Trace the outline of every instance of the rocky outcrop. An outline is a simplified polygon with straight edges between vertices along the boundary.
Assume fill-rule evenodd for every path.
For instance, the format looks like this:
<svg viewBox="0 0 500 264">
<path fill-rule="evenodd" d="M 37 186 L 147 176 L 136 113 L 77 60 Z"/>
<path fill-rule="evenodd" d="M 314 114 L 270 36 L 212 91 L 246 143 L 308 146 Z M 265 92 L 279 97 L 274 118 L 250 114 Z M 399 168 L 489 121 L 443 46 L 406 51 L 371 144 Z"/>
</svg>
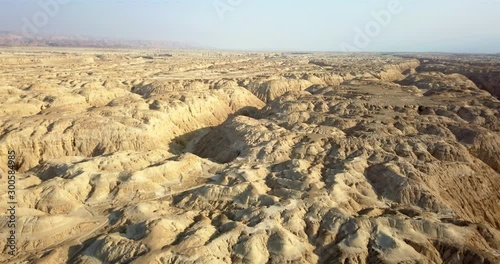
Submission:
<svg viewBox="0 0 500 264">
<path fill-rule="evenodd" d="M 499 65 L 494 56 L 489 57 L 487 56 L 464 57 L 456 56 L 416 56 L 423 62 L 419 69 L 421 71 L 436 71 L 449 74 L 454 73 L 462 74 L 472 81 L 481 89 L 487 91 L 495 97 L 500 98 L 500 74 Z"/>
<path fill-rule="evenodd" d="M 144 99 L 122 90 L 113 96 L 105 97 L 110 91 L 101 88 L 105 93 L 100 95 L 96 92 L 88 93 L 93 99 L 86 99 L 78 93 L 73 93 L 59 90 L 60 95 L 51 90 L 51 95 L 26 96 L 23 101 L 38 101 L 44 108 L 33 118 L 8 118 L 4 124 L 4 134 L 0 141 L 0 151 L 15 150 L 18 154 L 18 166 L 20 171 L 27 170 L 46 160 L 64 156 L 97 156 L 123 150 L 139 150 L 170 149 L 172 140 L 177 137 L 207 127 L 216 126 L 238 111 L 248 107 L 261 108 L 264 104 L 244 88 L 234 88 L 205 91 L 190 91 L 185 94 L 162 94 Z M 37 98 L 51 96 L 51 101 L 41 101 Z M 71 101 L 67 97 L 80 99 Z M 30 94 L 29 90 L 23 94 Z"/>
</svg>

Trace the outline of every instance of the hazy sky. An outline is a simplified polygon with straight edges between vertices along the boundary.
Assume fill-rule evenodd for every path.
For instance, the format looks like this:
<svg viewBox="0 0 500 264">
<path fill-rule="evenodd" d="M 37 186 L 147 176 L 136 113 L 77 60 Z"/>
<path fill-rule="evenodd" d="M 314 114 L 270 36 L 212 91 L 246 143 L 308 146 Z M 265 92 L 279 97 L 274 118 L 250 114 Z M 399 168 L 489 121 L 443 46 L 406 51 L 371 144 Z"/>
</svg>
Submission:
<svg viewBox="0 0 500 264">
<path fill-rule="evenodd" d="M 365 51 L 431 51 L 500 53 L 500 0 L 311 0 L 0 0 L 0 31 L 30 32 L 36 30 L 40 33 L 53 34 L 64 34 L 132 39 L 177 41 L 207 47 L 226 49 L 265 50 L 294 50 L 333 51 L 347 49 Z M 57 6 L 44 10 L 43 4 L 58 2 Z"/>
</svg>

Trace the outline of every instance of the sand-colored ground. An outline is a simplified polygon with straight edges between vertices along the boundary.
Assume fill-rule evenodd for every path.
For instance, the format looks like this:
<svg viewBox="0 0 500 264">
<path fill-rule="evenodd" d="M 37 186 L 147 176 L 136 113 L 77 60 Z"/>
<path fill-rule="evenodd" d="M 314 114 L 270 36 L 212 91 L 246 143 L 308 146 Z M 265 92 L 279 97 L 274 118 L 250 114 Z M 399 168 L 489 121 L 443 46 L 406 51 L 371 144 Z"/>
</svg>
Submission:
<svg viewBox="0 0 500 264">
<path fill-rule="evenodd" d="M 11 257 L 3 249 L 0 263 L 398 263 L 500 263 L 500 105 L 494 73 L 500 71 L 499 57 L 412 55 L 301 53 L 248 53 L 201 51 L 166 51 L 66 49 L 31 49 L 0 49 L 0 198 L 0 248 L 4 249 L 7 241 L 7 152 L 13 149 L 17 154 L 17 257 Z M 483 83 L 474 79 L 474 72 L 485 75 Z"/>
</svg>

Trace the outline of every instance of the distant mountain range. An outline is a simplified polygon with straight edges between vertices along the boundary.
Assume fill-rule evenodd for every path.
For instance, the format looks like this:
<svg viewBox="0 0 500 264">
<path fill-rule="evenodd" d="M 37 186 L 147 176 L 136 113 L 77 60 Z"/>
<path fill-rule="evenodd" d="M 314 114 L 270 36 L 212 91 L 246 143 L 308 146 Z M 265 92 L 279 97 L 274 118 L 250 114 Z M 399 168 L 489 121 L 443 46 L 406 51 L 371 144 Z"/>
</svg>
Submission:
<svg viewBox="0 0 500 264">
<path fill-rule="evenodd" d="M 0 47 L 77 47 L 100 48 L 155 48 L 178 49 L 194 49 L 198 48 L 185 43 L 166 41 L 153 41 L 131 40 L 118 40 L 106 38 L 86 37 L 62 35 L 42 35 L 34 37 L 25 37 L 20 33 L 4 31 L 0 31 Z"/>
</svg>

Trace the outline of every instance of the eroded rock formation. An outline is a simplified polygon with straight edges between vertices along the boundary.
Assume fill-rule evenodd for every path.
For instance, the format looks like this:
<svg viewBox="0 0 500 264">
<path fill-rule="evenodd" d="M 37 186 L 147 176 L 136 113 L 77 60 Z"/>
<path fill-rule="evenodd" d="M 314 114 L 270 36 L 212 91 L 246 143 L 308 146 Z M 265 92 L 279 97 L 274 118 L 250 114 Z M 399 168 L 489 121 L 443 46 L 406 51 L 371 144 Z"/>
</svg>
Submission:
<svg viewBox="0 0 500 264">
<path fill-rule="evenodd" d="M 5 161 L 8 150 L 16 150 L 17 186 L 17 257 L 11 257 L 3 250 L 0 260 L 13 263 L 500 263 L 500 162 L 500 102 L 465 75 L 439 69 L 429 70 L 422 60 L 385 55 L 305 54 L 256 54 L 176 52 L 169 56 L 143 51 L 97 53 L 74 50 L 59 54 L 13 50 L 0 54 L 2 64 L 0 157 Z M 0 229 L 4 238 L 7 231 L 6 204 L 1 204 Z M 2 202 L 7 199 L 7 188 L 1 187 Z M 8 171 L 4 161 L 0 166 L 2 176 Z M 6 239 L 1 239 L 0 248 L 5 249 Z M 1 177 L 0 186 L 6 186 L 6 178 Z"/>
</svg>

